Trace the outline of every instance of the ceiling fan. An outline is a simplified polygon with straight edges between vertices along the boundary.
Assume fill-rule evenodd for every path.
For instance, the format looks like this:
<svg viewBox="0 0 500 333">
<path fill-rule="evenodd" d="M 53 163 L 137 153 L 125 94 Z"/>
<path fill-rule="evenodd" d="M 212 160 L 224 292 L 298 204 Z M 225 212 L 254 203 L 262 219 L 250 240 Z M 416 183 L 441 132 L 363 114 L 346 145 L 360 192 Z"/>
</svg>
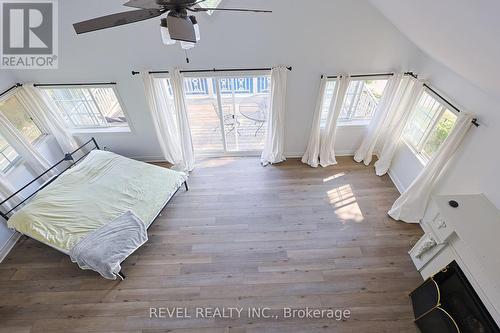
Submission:
<svg viewBox="0 0 500 333">
<path fill-rule="evenodd" d="M 215 8 L 193 7 L 207 0 L 130 0 L 123 5 L 125 6 L 140 9 L 105 16 L 80 22 L 73 25 L 77 34 L 81 34 L 137 22 L 157 17 L 167 13 L 166 18 L 161 18 L 161 33 L 163 42 L 168 45 L 175 44 L 176 41 L 181 41 L 182 48 L 187 49 L 192 48 L 196 42 L 200 40 L 200 32 L 195 15 L 188 15 L 188 12 L 229 11 L 238 12 L 271 13 L 272 11 L 263 10 L 241 9 Z"/>
</svg>

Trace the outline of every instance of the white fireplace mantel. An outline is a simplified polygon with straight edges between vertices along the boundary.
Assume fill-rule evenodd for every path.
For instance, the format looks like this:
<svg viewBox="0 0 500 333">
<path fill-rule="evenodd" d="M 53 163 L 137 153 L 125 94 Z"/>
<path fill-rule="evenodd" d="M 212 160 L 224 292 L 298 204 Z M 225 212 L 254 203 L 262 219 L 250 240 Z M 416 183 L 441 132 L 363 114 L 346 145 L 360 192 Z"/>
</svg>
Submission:
<svg viewBox="0 0 500 333">
<path fill-rule="evenodd" d="M 434 196 L 421 223 L 425 234 L 409 253 L 422 276 L 426 279 L 439 271 L 452 261 L 456 260 L 495 321 L 500 327 L 500 212 L 483 194 L 473 194 L 471 195 L 442 195 Z M 448 203 L 453 200 L 460 206 L 454 208 Z"/>
</svg>

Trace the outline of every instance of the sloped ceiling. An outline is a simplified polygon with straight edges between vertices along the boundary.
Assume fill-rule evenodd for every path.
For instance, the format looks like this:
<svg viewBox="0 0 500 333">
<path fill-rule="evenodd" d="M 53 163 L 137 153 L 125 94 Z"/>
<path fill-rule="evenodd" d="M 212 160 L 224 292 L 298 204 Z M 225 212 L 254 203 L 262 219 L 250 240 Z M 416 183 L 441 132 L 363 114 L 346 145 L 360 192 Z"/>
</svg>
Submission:
<svg viewBox="0 0 500 333">
<path fill-rule="evenodd" d="M 500 1 L 495 0 L 369 0 L 373 5 L 404 34 L 425 53 L 463 77 L 487 93 L 500 97 Z"/>
</svg>

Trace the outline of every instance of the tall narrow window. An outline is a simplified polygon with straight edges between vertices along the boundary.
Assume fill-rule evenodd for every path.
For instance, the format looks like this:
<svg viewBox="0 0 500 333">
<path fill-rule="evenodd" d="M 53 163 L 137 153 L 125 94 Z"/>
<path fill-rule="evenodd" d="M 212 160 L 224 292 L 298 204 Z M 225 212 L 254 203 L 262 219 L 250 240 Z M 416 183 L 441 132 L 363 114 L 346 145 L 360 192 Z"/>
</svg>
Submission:
<svg viewBox="0 0 500 333">
<path fill-rule="evenodd" d="M 55 102 L 67 124 L 69 128 L 78 129 L 109 128 L 114 127 L 128 127 L 128 123 L 121 104 L 114 86 L 101 86 L 68 87 L 67 86 L 44 88 L 45 93 Z"/>
<path fill-rule="evenodd" d="M 429 160 L 435 153 L 448 136 L 454 127 L 455 123 L 457 119 L 457 115 L 449 109 L 445 103 L 433 95 L 428 91 L 424 91 L 411 116 L 406 127 L 404 135 L 405 140 L 416 152 L 422 156 L 424 160 Z"/>
<path fill-rule="evenodd" d="M 15 95 L 13 95 L 1 101 L 0 102 L 0 110 L 3 114 L 16 129 L 24 136 L 26 140 L 32 143 L 34 142 L 42 136 L 42 132 L 39 128 L 35 123 L 23 105 Z"/>
</svg>

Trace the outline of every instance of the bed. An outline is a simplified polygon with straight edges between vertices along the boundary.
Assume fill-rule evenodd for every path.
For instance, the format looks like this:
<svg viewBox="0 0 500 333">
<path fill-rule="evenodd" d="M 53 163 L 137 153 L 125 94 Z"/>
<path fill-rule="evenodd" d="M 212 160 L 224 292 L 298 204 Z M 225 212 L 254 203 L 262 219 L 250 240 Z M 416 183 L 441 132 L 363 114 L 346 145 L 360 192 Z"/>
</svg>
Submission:
<svg viewBox="0 0 500 333">
<path fill-rule="evenodd" d="M 72 249 L 90 234 L 100 229 L 118 217 L 131 212 L 149 228 L 163 209 L 184 183 L 187 191 L 187 174 L 129 159 L 111 152 L 99 150 L 97 143 L 92 139 L 73 153 L 67 155 L 59 164 L 59 168 L 69 161 L 71 165 L 60 173 L 53 173 L 57 168 L 49 169 L 48 175 L 52 177 L 24 202 L 12 212 L 2 213 L 9 227 L 27 236 L 43 243 L 65 254 L 69 254 Z M 74 155 L 93 142 L 94 147 L 75 162 Z M 120 272 L 119 277 L 124 278 L 124 274 Z"/>
</svg>

